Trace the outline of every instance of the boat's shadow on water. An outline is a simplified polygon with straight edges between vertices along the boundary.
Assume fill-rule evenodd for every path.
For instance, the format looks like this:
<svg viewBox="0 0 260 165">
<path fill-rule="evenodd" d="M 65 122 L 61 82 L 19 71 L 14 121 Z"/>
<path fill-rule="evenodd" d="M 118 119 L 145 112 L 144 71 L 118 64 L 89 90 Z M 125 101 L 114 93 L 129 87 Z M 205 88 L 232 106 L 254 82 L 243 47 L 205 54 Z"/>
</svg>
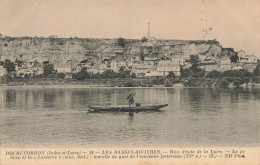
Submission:
<svg viewBox="0 0 260 165">
<path fill-rule="evenodd" d="M 165 113 L 165 110 L 155 110 L 151 111 L 143 111 L 139 112 L 133 111 L 128 112 L 116 111 L 106 111 L 108 112 L 104 111 L 97 112 L 93 111 L 87 111 L 87 114 L 118 114 L 116 115 L 121 114 L 119 115 L 124 114 L 128 114 L 130 116 L 134 116 L 136 114 L 145 114 L 160 113 Z"/>
</svg>

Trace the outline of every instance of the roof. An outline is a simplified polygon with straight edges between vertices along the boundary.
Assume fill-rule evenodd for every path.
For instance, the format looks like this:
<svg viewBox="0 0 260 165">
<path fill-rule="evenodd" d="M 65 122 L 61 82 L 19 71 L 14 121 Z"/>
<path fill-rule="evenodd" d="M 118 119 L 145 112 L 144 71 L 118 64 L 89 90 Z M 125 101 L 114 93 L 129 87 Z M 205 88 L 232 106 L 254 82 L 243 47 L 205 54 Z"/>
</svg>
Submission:
<svg viewBox="0 0 260 165">
<path fill-rule="evenodd" d="M 147 61 L 156 61 L 160 59 L 156 57 L 153 57 L 155 58 L 150 57 L 145 57 L 144 60 Z"/>
<path fill-rule="evenodd" d="M 139 64 L 134 64 L 133 67 L 137 69 L 152 69 L 155 67 L 151 65 Z"/>
<path fill-rule="evenodd" d="M 247 57 L 251 57 L 256 58 L 254 55 L 244 55 Z"/>
<path fill-rule="evenodd" d="M 180 65 L 179 60 L 161 60 L 160 62 L 159 60 L 158 67 L 168 67 L 173 66 Z"/>
<path fill-rule="evenodd" d="M 183 58 L 184 56 L 185 55 L 178 54 L 174 54 L 170 56 L 173 58 Z"/>
<path fill-rule="evenodd" d="M 231 64 L 231 60 L 228 58 L 221 58 L 220 64 L 224 65 L 223 64 L 225 65 L 228 64 L 228 65 Z"/>
</svg>

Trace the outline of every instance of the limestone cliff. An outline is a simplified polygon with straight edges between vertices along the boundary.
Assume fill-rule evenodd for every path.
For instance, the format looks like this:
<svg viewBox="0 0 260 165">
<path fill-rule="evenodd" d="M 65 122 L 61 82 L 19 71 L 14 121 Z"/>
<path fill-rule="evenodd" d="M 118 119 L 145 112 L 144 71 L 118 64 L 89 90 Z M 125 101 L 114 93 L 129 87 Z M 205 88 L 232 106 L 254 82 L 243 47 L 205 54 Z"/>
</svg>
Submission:
<svg viewBox="0 0 260 165">
<path fill-rule="evenodd" d="M 7 39 L 5 38 L 0 40 L 0 54 L 1 60 L 9 59 L 13 60 L 18 59 L 25 61 L 32 61 L 36 60 L 40 62 L 48 60 L 53 63 L 65 64 L 68 60 L 72 60 L 74 63 L 78 63 L 83 60 L 90 60 L 96 63 L 105 58 L 111 58 L 111 56 L 115 56 L 122 55 L 126 57 L 135 56 L 139 56 L 143 53 L 144 56 L 156 57 L 160 58 L 164 56 L 188 59 L 192 55 L 198 55 L 202 59 L 210 56 L 214 57 L 229 56 L 235 53 L 233 49 L 223 49 L 219 42 L 214 40 L 204 41 L 167 40 L 150 41 L 143 43 L 139 40 L 125 40 L 125 47 L 123 48 L 117 45 L 117 39 L 93 39 L 71 38 L 39 38 L 35 37 L 33 38 L 17 38 Z"/>
</svg>

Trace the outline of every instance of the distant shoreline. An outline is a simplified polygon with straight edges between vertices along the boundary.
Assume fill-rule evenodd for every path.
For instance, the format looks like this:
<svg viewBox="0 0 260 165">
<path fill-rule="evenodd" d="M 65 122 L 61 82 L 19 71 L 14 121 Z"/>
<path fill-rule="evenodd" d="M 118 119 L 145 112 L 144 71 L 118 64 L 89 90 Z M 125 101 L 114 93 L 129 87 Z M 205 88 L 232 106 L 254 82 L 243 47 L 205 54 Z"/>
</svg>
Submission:
<svg viewBox="0 0 260 165">
<path fill-rule="evenodd" d="M 69 84 L 51 85 L 14 85 L 14 86 L 3 84 L 5 85 L 0 84 L 0 88 L 68 88 L 72 89 L 79 88 L 148 88 L 146 89 L 151 88 L 222 88 L 224 87 L 208 86 L 190 86 L 178 85 L 180 84 L 173 85 L 169 87 L 166 87 L 162 85 L 159 85 L 151 87 L 140 87 L 142 86 L 136 87 L 124 87 L 114 86 L 96 85 L 73 85 Z M 260 82 L 259 84 L 249 85 L 244 84 L 237 88 L 249 88 L 247 87 L 254 88 L 252 87 L 260 88 Z M 235 88 L 237 87 L 231 86 L 227 87 L 228 88 Z"/>
</svg>

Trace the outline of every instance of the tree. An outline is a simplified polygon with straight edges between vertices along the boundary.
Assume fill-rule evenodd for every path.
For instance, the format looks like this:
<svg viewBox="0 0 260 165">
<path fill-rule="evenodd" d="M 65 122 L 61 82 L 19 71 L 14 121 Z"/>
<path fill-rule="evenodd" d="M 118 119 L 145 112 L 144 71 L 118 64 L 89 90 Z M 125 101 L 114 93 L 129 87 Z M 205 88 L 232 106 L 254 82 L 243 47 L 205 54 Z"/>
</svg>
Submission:
<svg viewBox="0 0 260 165">
<path fill-rule="evenodd" d="M 253 72 L 253 76 L 258 76 L 259 78 L 260 74 L 260 64 L 259 62 Z"/>
<path fill-rule="evenodd" d="M 54 44 L 55 40 L 55 38 L 51 37 L 52 38 L 48 38 L 50 39 L 50 43 L 53 44 Z"/>
<path fill-rule="evenodd" d="M 207 77 L 212 78 L 216 78 L 220 77 L 221 74 L 219 74 L 221 73 L 215 70 L 211 70 L 213 71 L 208 72 L 206 76 Z"/>
<path fill-rule="evenodd" d="M 121 66 L 119 70 L 120 74 L 121 73 L 125 71 L 125 67 L 123 66 Z"/>
<path fill-rule="evenodd" d="M 65 78 L 65 74 L 63 73 L 57 73 L 56 76 L 58 79 L 64 79 Z"/>
<path fill-rule="evenodd" d="M 136 78 L 136 76 L 137 78 L 136 73 L 133 72 L 131 75 L 132 78 Z"/>
<path fill-rule="evenodd" d="M 143 61 L 144 61 L 144 52 L 143 47 L 141 47 L 140 56 L 140 60 Z"/>
<path fill-rule="evenodd" d="M 104 71 L 101 75 L 102 78 L 115 78 L 116 77 L 116 73 L 112 70 L 108 70 Z"/>
<path fill-rule="evenodd" d="M 230 59 L 232 63 L 236 63 L 237 62 L 239 58 L 237 53 L 234 54 L 236 55 L 231 56 Z"/>
<path fill-rule="evenodd" d="M 47 64 L 43 66 L 43 73 L 44 77 L 48 77 L 49 75 L 54 73 L 55 72 L 53 64 Z"/>
<path fill-rule="evenodd" d="M 173 84 L 169 81 L 171 80 L 165 79 L 164 84 L 165 87 L 171 87 L 172 85 Z"/>
<path fill-rule="evenodd" d="M 220 87 L 228 87 L 229 85 L 228 81 L 224 80 L 221 80 L 219 84 Z"/>
<path fill-rule="evenodd" d="M 190 61 L 192 65 L 191 68 L 194 72 L 195 71 L 198 69 L 199 63 L 199 59 L 198 55 L 191 55 L 190 57 Z"/>
<path fill-rule="evenodd" d="M 240 81 L 239 80 L 235 80 L 233 83 L 233 84 L 235 87 L 239 87 L 240 83 Z"/>
<path fill-rule="evenodd" d="M 189 77 L 190 74 L 190 70 L 186 68 L 185 70 L 181 65 L 180 71 L 181 75 L 181 77 Z"/>
<path fill-rule="evenodd" d="M 143 43 L 147 41 L 148 41 L 148 40 L 145 36 L 141 38 L 141 42 Z"/>
<path fill-rule="evenodd" d="M 15 71 L 15 63 L 11 62 L 10 60 L 6 60 L 4 64 L 4 68 L 6 68 L 7 73 L 11 73 L 11 72 Z"/>
<path fill-rule="evenodd" d="M 117 39 L 117 44 L 120 46 L 125 47 L 125 39 L 120 37 Z"/>
<path fill-rule="evenodd" d="M 75 74 L 73 74 L 73 78 L 77 79 L 78 80 L 83 80 L 87 78 L 89 78 L 89 74 L 87 72 L 87 68 L 85 67 L 81 69 L 81 71 Z"/>
<path fill-rule="evenodd" d="M 18 59 L 16 59 L 15 62 L 18 66 L 19 67 L 21 67 L 23 63 L 23 61 Z"/>
<path fill-rule="evenodd" d="M 168 73 L 167 78 L 175 78 L 176 77 L 173 72 L 169 72 L 169 75 Z"/>
</svg>

